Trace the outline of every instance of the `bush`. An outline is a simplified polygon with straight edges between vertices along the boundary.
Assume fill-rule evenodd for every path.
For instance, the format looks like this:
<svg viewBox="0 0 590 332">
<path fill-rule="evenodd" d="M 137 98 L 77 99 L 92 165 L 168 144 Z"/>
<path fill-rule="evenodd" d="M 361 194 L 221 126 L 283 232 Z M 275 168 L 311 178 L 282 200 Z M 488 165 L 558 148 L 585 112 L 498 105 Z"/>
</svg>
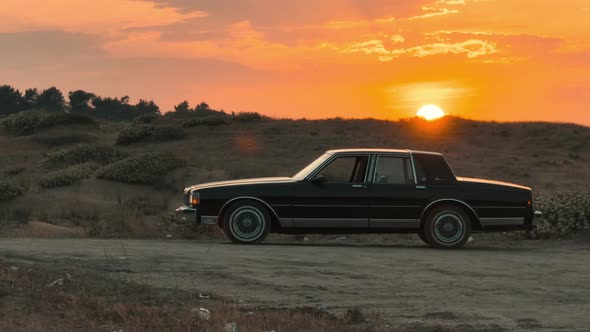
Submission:
<svg viewBox="0 0 590 332">
<path fill-rule="evenodd" d="M 45 166 L 52 168 L 59 167 L 64 167 L 89 162 L 101 164 L 107 164 L 117 160 L 121 159 L 124 155 L 111 147 L 105 146 L 85 144 L 80 144 L 69 148 L 59 150 L 48 155 L 42 162 Z"/>
<path fill-rule="evenodd" d="M 192 119 L 184 122 L 183 125 L 184 128 L 188 128 L 198 126 L 214 126 L 228 124 L 232 122 L 226 117 L 205 117 L 207 118 L 197 119 Z"/>
<path fill-rule="evenodd" d="M 144 153 L 126 158 L 101 168 L 98 172 L 98 178 L 127 183 L 148 184 L 152 184 L 156 182 L 158 178 L 179 167 L 185 164 L 184 162 L 172 155 L 165 153 Z"/>
<path fill-rule="evenodd" d="M 533 202 L 535 208 L 543 213 L 543 217 L 537 229 L 535 229 L 534 234 L 539 237 L 566 237 L 578 233 L 590 231 L 590 191 L 584 192 L 559 193 L 545 194 L 536 194 Z"/>
<path fill-rule="evenodd" d="M 23 167 L 19 167 L 13 166 L 15 167 L 8 167 L 1 170 L 0 173 L 1 176 L 14 176 L 22 173 L 26 169 Z"/>
<path fill-rule="evenodd" d="M 40 130 L 58 126 L 56 125 L 89 124 L 96 125 L 95 121 L 89 117 L 84 115 L 67 113 L 52 113 L 37 111 L 26 111 L 10 115 L 2 121 L 2 125 L 11 133 L 18 136 L 23 136 L 32 134 Z"/>
<path fill-rule="evenodd" d="M 39 184 L 41 187 L 46 189 L 65 186 L 80 182 L 83 179 L 89 178 L 94 171 L 100 167 L 100 165 L 96 163 L 89 162 L 76 165 L 57 171 L 48 173 L 41 178 Z"/>
<path fill-rule="evenodd" d="M 139 124 L 151 124 L 155 122 L 161 118 L 162 117 L 158 114 L 143 114 L 138 116 L 133 119 L 133 122 Z"/>
<path fill-rule="evenodd" d="M 18 186 L 11 184 L 7 182 L 0 182 L 0 201 L 6 201 L 11 200 L 23 194 L 24 193 L 24 189 Z"/>
<path fill-rule="evenodd" d="M 143 125 L 132 125 L 127 127 L 120 132 L 116 142 L 117 145 L 127 145 L 140 142 L 158 142 L 182 139 L 185 137 L 184 131 L 180 128 L 169 126 Z"/>
<path fill-rule="evenodd" d="M 241 112 L 239 113 L 233 113 L 231 117 L 232 120 L 243 122 L 257 121 L 270 119 L 269 117 L 259 114 L 261 113 L 253 112 Z"/>
<path fill-rule="evenodd" d="M 89 135 L 85 134 L 79 134 L 73 133 L 71 134 L 60 134 L 38 135 L 32 136 L 31 140 L 37 143 L 43 144 L 51 146 L 58 146 L 78 143 L 87 143 L 95 139 Z"/>
</svg>

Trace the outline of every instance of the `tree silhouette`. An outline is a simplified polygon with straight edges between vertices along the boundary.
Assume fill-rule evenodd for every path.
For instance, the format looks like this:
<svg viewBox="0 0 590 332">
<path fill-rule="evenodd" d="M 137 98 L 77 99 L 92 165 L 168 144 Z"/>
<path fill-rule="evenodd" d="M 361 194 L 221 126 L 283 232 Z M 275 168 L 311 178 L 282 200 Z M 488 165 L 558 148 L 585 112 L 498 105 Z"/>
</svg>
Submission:
<svg viewBox="0 0 590 332">
<path fill-rule="evenodd" d="M 179 104 L 175 106 L 174 105 L 175 112 L 180 113 L 187 113 L 191 111 L 190 105 L 189 105 L 188 101 L 185 100 Z"/>
<path fill-rule="evenodd" d="M 65 110 L 65 100 L 63 95 L 61 91 L 55 87 L 50 87 L 42 92 L 37 99 L 37 106 L 42 109 L 53 112 L 60 112 Z"/>
<path fill-rule="evenodd" d="M 206 103 L 205 102 L 201 102 L 200 104 L 195 107 L 195 111 L 203 111 L 210 110 L 210 106 Z"/>
<path fill-rule="evenodd" d="M 160 114 L 160 110 L 159 106 L 154 103 L 153 101 L 149 101 L 141 99 L 135 106 L 135 111 L 140 114 L 137 115 L 150 114 Z"/>
<path fill-rule="evenodd" d="M 2 85 L 0 88 L 0 114 L 10 114 L 15 113 L 23 109 L 23 99 L 20 91 L 8 85 Z"/>
<path fill-rule="evenodd" d="M 92 99 L 96 97 L 93 93 L 87 92 L 83 90 L 78 90 L 69 92 L 69 99 L 70 111 L 74 113 L 88 113 L 92 110 L 91 103 Z"/>
<path fill-rule="evenodd" d="M 29 88 L 31 89 L 26 89 L 23 99 L 23 109 L 31 109 L 36 107 L 37 105 L 39 94 L 37 89 L 35 88 Z"/>
</svg>

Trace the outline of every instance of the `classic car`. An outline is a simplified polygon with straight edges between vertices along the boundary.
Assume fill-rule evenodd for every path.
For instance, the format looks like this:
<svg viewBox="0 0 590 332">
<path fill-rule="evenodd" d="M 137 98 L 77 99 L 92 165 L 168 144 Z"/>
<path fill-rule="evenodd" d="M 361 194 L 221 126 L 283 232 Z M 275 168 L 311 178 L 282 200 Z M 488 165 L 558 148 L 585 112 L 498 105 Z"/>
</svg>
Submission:
<svg viewBox="0 0 590 332">
<path fill-rule="evenodd" d="M 542 213 L 533 209 L 532 188 L 503 182 L 456 176 L 441 153 L 407 150 L 381 149 L 341 149 L 327 151 L 292 177 L 257 178 L 199 184 L 184 189 L 185 203 L 175 211 L 180 220 L 196 224 L 214 224 L 220 227 L 229 240 L 235 243 L 250 244 L 263 242 L 268 233 L 312 234 L 317 233 L 349 234 L 358 233 L 415 233 L 426 243 L 435 248 L 461 248 L 473 232 L 498 232 L 534 229 Z"/>
</svg>

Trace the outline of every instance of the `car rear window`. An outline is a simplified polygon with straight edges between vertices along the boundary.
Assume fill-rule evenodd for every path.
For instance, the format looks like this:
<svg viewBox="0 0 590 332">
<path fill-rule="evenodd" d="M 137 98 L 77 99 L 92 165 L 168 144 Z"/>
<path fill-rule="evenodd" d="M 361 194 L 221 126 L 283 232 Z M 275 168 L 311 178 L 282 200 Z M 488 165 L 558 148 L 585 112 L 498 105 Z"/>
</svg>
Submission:
<svg viewBox="0 0 590 332">
<path fill-rule="evenodd" d="M 420 184 L 444 184 L 456 181 L 455 177 L 450 167 L 444 158 L 440 155 L 418 154 L 414 154 L 414 159 L 417 181 Z"/>
</svg>

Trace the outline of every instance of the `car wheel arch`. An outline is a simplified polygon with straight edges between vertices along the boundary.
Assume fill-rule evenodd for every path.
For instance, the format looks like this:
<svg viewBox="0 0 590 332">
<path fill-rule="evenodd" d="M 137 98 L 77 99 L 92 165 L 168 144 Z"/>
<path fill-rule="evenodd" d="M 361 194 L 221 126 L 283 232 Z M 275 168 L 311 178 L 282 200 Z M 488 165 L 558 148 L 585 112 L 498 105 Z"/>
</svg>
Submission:
<svg viewBox="0 0 590 332">
<path fill-rule="evenodd" d="M 231 205 L 236 202 L 241 201 L 254 201 L 260 203 L 265 206 L 269 213 L 271 217 L 271 232 L 276 229 L 280 227 L 279 218 L 276 212 L 268 203 L 263 200 L 259 198 L 248 196 L 241 196 L 230 199 L 223 204 L 218 215 L 218 219 L 217 223 L 219 227 L 223 227 L 223 219 L 226 212 Z"/>
<path fill-rule="evenodd" d="M 443 198 L 434 200 L 427 205 L 423 210 L 420 217 L 420 229 L 423 229 L 424 225 L 425 218 L 429 212 L 439 206 L 444 205 L 454 205 L 459 207 L 463 209 L 467 213 L 470 218 L 472 229 L 478 230 L 482 228 L 481 227 L 479 217 L 474 209 L 467 203 L 461 200 L 450 198 Z"/>
</svg>

